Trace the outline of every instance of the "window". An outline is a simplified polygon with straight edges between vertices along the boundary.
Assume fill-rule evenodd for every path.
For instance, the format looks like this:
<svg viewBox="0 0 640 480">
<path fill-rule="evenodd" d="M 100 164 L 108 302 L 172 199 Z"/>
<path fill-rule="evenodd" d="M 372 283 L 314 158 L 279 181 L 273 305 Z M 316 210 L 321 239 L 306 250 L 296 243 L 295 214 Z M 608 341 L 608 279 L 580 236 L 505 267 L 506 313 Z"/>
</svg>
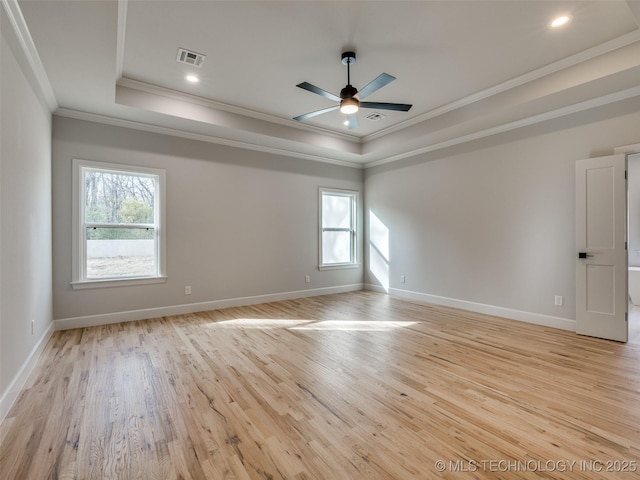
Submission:
<svg viewBox="0 0 640 480">
<path fill-rule="evenodd" d="M 357 238 L 357 210 L 358 192 L 340 190 L 320 189 L 320 268 L 330 268 L 356 266 L 357 262 L 356 242 Z"/>
<path fill-rule="evenodd" d="M 78 160 L 74 160 L 73 175 L 74 240 L 73 245 L 74 257 L 73 279 L 72 284 L 74 288 L 87 288 L 164 281 L 164 233 L 162 227 L 165 171 L 161 170 Z"/>
</svg>

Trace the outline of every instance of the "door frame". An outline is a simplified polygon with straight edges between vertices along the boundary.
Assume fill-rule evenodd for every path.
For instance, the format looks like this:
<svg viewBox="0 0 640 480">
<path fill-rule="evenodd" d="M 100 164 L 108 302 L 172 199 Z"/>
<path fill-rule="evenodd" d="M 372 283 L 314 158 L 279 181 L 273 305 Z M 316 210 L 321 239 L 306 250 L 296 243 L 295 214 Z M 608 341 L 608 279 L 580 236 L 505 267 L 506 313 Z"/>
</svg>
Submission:
<svg viewBox="0 0 640 480">
<path fill-rule="evenodd" d="M 640 143 L 614 148 L 614 154 L 625 154 L 627 163 L 627 173 L 629 168 L 629 158 L 632 156 L 640 156 Z M 627 184 L 627 217 L 629 216 L 629 184 Z M 630 311 L 629 313 L 628 311 L 627 320 L 628 318 L 627 325 L 628 330 L 630 329 L 631 319 Z M 629 243 L 629 230 L 628 226 L 629 222 L 627 218 L 627 246 Z M 627 288 L 627 293 L 629 296 L 629 273 L 626 274 L 628 275 Z M 627 255 L 627 272 L 629 268 L 629 252 Z M 627 180 L 628 182 L 630 178 L 629 174 Z M 640 162 L 640 158 L 636 161 Z"/>
</svg>

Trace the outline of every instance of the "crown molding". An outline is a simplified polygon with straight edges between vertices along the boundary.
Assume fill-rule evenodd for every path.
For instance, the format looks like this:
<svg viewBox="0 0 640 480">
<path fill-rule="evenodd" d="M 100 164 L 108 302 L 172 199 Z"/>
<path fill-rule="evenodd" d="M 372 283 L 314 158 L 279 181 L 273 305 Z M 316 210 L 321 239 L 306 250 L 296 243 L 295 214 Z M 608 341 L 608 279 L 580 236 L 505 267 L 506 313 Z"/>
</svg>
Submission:
<svg viewBox="0 0 640 480">
<path fill-rule="evenodd" d="M 336 132 L 331 130 L 307 125 L 288 119 L 244 108 L 181 92 L 171 89 L 126 77 L 123 77 L 118 80 L 117 85 L 152 94 L 163 96 L 177 100 L 186 102 L 251 118 L 317 134 L 327 137 L 331 137 L 351 142 L 357 144 L 362 144 L 361 139 L 352 135 Z"/>
<path fill-rule="evenodd" d="M 59 107 L 52 87 L 38 53 L 30 33 L 23 15 L 18 4 L 17 0 L 0 0 L 0 4 L 3 8 L 29 66 L 34 76 L 43 97 L 50 111 L 53 112 Z"/>
<path fill-rule="evenodd" d="M 640 96 L 640 86 L 638 86 L 585 101 L 532 116 L 468 134 L 460 136 L 441 142 L 388 157 L 377 161 L 369 162 L 364 164 L 365 169 L 394 162 L 418 155 L 458 145 L 524 127 L 595 108 L 631 98 Z"/>
<path fill-rule="evenodd" d="M 126 31 L 128 0 L 118 0 L 118 18 L 117 27 L 116 50 L 116 72 L 115 81 L 119 80 L 123 74 Z"/>
<path fill-rule="evenodd" d="M 267 153 L 340 166 L 359 169 L 364 168 L 361 163 L 353 162 L 284 149 L 228 139 L 211 135 L 196 133 L 129 120 L 98 114 L 63 108 L 59 108 L 53 113 L 58 116 L 88 121 L 165 135 L 217 144 Z"/>
<path fill-rule="evenodd" d="M 411 119 L 401 122 L 372 134 L 366 136 L 361 139 L 363 144 L 403 129 L 423 122 L 447 113 L 467 106 L 477 102 L 531 82 L 589 60 L 640 41 L 640 30 L 636 30 L 555 62 L 481 91 L 429 111 Z"/>
<path fill-rule="evenodd" d="M 279 155 L 359 169 L 366 169 L 399 161 L 404 159 L 458 145 L 539 123 L 635 97 L 640 96 L 640 86 L 638 86 L 578 103 L 515 121 L 510 122 L 460 136 L 441 142 L 414 149 L 371 162 L 359 163 L 334 159 L 327 157 L 260 145 L 208 135 L 196 133 L 103 115 L 62 108 L 55 111 L 55 115 L 138 130 L 228 146 Z"/>
</svg>

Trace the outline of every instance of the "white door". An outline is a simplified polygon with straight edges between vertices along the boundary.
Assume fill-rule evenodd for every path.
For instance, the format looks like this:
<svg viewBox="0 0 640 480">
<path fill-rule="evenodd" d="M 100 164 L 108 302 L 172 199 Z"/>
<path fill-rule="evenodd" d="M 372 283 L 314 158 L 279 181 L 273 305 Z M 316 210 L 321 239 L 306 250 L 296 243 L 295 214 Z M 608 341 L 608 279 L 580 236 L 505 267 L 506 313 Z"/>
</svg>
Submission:
<svg viewBox="0 0 640 480">
<path fill-rule="evenodd" d="M 627 286 L 628 270 L 626 239 L 627 205 L 626 167 L 626 155 L 616 155 L 576 161 L 576 333 L 585 335 L 624 342 L 628 341 L 628 290 Z"/>
</svg>

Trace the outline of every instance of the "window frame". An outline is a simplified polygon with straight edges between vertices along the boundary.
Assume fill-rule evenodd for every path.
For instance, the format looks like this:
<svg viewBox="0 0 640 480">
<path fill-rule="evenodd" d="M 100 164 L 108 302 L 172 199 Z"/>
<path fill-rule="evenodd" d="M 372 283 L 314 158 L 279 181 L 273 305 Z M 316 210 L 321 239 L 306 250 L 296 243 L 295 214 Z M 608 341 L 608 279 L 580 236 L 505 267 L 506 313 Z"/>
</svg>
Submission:
<svg viewBox="0 0 640 480">
<path fill-rule="evenodd" d="M 319 257 L 318 270 L 325 270 L 355 268 L 359 267 L 359 251 L 358 247 L 359 227 L 359 191 L 324 187 L 319 187 Z M 332 229 L 334 228 L 325 229 L 323 226 L 323 199 L 325 194 L 329 194 L 339 196 L 349 197 L 351 201 L 351 224 L 349 228 Z M 323 263 L 323 254 L 324 248 L 323 235 L 324 231 L 349 231 L 351 235 L 350 240 L 350 261 L 342 263 Z"/>
<path fill-rule="evenodd" d="M 165 189 L 166 185 L 166 170 L 125 164 L 118 164 L 78 159 L 72 159 L 72 278 L 71 285 L 74 290 L 96 288 L 150 284 L 165 283 L 167 279 L 166 272 Z M 92 169 L 132 175 L 148 175 L 156 177 L 157 194 L 154 200 L 154 224 L 107 224 L 91 223 L 91 227 L 122 228 L 155 228 L 155 233 L 157 270 L 155 275 L 92 279 L 86 278 L 86 245 L 85 198 L 84 169 Z"/>
</svg>

